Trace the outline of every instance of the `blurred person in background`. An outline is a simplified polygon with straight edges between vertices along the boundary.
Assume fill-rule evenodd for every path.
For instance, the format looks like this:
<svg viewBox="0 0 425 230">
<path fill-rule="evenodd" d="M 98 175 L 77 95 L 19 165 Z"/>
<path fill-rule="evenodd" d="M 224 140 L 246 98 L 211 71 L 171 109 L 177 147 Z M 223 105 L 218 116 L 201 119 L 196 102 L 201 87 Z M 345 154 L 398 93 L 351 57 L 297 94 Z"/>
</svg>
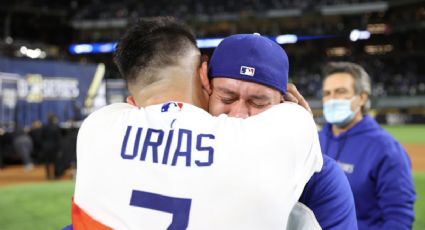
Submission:
<svg viewBox="0 0 425 230">
<path fill-rule="evenodd" d="M 57 117 L 53 114 L 48 115 L 48 123 L 42 126 L 43 154 L 43 161 L 45 165 L 46 171 L 46 176 L 48 180 L 55 179 L 55 170 L 56 160 L 59 154 L 60 149 L 61 137 L 61 131 L 58 125 L 58 121 Z"/>
<path fill-rule="evenodd" d="M 4 131 L 3 127 L 0 127 L 0 168 L 1 170 L 4 166 L 3 160 L 4 144 L 4 139 L 5 129 Z"/>
<path fill-rule="evenodd" d="M 239 34 L 225 38 L 214 51 L 209 64 L 209 72 L 211 96 L 209 103 L 209 112 L 216 117 L 223 113 L 233 117 L 247 118 L 263 112 L 277 104 L 288 102 L 289 91 L 295 97 L 299 104 L 309 110 L 308 105 L 301 95 L 296 96 L 298 92 L 293 84 L 287 84 L 288 92 L 284 94 L 282 88 L 278 86 L 278 82 L 286 82 L 287 74 L 283 73 L 274 78 L 270 73 L 276 66 L 285 65 L 272 58 L 270 49 L 276 52 L 284 52 L 282 48 L 269 39 L 256 34 Z M 354 201 L 350 186 L 343 172 L 333 160 L 324 154 L 322 171 L 314 173 L 305 187 L 299 201 L 310 209 L 314 214 L 322 229 L 357 229 L 356 215 Z M 299 216 L 297 211 L 293 209 L 290 220 L 292 229 L 306 229 L 307 225 L 301 225 L 307 220 L 302 218 L 305 213 L 301 212 Z M 254 75 L 246 75 L 240 72 L 241 66 L 248 66 L 255 69 Z M 284 146 L 281 154 L 285 154 Z"/>
<path fill-rule="evenodd" d="M 56 164 L 57 162 L 56 169 L 56 175 L 58 176 L 62 176 L 65 172 L 65 171 L 71 167 L 71 166 L 75 168 L 76 162 L 76 146 L 77 140 L 78 128 L 73 120 L 69 120 L 68 122 L 69 126 L 65 131 L 61 139 L 61 151 L 60 149 L 61 154 L 59 158 L 57 159 Z"/>
<path fill-rule="evenodd" d="M 23 161 L 25 169 L 25 171 L 30 171 L 33 169 L 33 165 L 31 157 L 31 155 L 33 148 L 33 142 L 31 138 L 20 125 L 16 125 L 14 134 L 13 143 L 13 147 L 16 153 L 18 153 L 21 157 Z"/>
<path fill-rule="evenodd" d="M 37 162 L 39 162 L 43 159 L 41 159 L 43 147 L 42 130 L 42 124 L 40 120 L 36 120 L 32 122 L 30 132 L 29 130 L 29 135 L 30 135 L 33 142 L 33 159 Z"/>
<path fill-rule="evenodd" d="M 412 176 L 410 159 L 403 147 L 372 118 L 367 113 L 369 106 L 369 95 L 371 95 L 371 85 L 369 76 L 363 68 L 357 64 L 346 62 L 334 62 L 328 64 L 324 69 L 323 94 L 323 112 L 326 122 L 320 132 L 320 140 L 323 153 L 335 159 L 346 175 L 350 183 L 354 195 L 359 229 L 411 229 L 414 218 L 414 212 L 413 207 L 415 199 L 415 191 Z"/>
</svg>

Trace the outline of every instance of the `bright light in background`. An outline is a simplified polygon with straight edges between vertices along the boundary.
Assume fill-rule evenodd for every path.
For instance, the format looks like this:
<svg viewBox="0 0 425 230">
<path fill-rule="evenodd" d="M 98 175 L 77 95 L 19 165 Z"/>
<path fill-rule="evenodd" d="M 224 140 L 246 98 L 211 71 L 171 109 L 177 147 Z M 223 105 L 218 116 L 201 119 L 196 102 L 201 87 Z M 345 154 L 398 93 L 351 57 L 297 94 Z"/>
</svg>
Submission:
<svg viewBox="0 0 425 230">
<path fill-rule="evenodd" d="M 354 42 L 358 40 L 366 40 L 370 38 L 370 32 L 368 31 L 362 31 L 355 29 L 351 31 L 350 36 L 350 40 Z"/>
<path fill-rule="evenodd" d="M 382 34 L 386 32 L 388 28 L 389 27 L 385 24 L 383 23 L 380 23 L 376 24 L 368 24 L 367 27 L 367 31 L 368 31 L 372 34 Z"/>
<path fill-rule="evenodd" d="M 10 45 L 11 44 L 13 43 L 13 38 L 9 36 L 8 35 L 5 39 L 5 43 Z"/>
<path fill-rule="evenodd" d="M 116 43 L 108 43 L 104 44 L 100 44 L 99 47 L 99 52 L 104 53 L 113 52 L 115 49 Z"/>
<path fill-rule="evenodd" d="M 219 44 L 223 39 L 224 38 L 205 38 L 203 39 L 197 39 L 197 44 L 198 48 L 214 48 L 218 46 Z"/>
<path fill-rule="evenodd" d="M 93 45 L 87 44 L 78 44 L 80 45 L 75 45 L 73 48 L 74 53 L 78 54 L 87 53 L 91 53 L 93 49 L 92 46 Z"/>
<path fill-rule="evenodd" d="M 72 54 L 101 53 L 112 53 L 115 49 L 117 43 L 115 42 L 112 42 L 108 43 L 101 43 L 81 44 L 74 44 L 69 47 L 69 52 Z"/>
<path fill-rule="evenodd" d="M 46 56 L 46 52 L 38 48 L 34 49 L 30 49 L 25 46 L 21 46 L 19 50 L 21 54 L 28 57 L 33 59 L 38 58 L 44 59 Z"/>
<path fill-rule="evenodd" d="M 276 37 L 276 42 L 279 44 L 290 44 L 295 43 L 299 40 L 298 39 L 296 35 L 289 34 L 285 34 L 287 35 L 280 35 Z"/>
<path fill-rule="evenodd" d="M 384 45 L 369 45 L 364 47 L 365 52 L 372 55 L 388 53 L 392 51 L 393 51 L 394 47 L 392 46 L 394 45 L 388 44 Z"/>
<path fill-rule="evenodd" d="M 327 56 L 331 57 L 333 56 L 338 57 L 342 56 L 346 56 L 350 54 L 350 50 L 344 47 L 332 47 L 334 48 L 330 48 L 326 50 L 326 52 Z"/>
<path fill-rule="evenodd" d="M 98 43 L 76 44 L 71 44 L 69 47 L 69 52 L 72 54 L 85 54 L 108 53 L 113 53 L 117 44 L 116 42 L 111 42 L 109 43 Z M 299 41 L 313 40 L 324 39 L 330 39 L 336 37 L 336 35 L 311 35 L 299 36 L 291 34 L 285 34 L 276 36 L 271 36 L 263 35 L 279 44 L 291 44 L 295 43 Z M 198 48 L 203 49 L 209 48 L 213 48 L 217 47 L 224 38 L 201 38 L 196 40 Z"/>
</svg>

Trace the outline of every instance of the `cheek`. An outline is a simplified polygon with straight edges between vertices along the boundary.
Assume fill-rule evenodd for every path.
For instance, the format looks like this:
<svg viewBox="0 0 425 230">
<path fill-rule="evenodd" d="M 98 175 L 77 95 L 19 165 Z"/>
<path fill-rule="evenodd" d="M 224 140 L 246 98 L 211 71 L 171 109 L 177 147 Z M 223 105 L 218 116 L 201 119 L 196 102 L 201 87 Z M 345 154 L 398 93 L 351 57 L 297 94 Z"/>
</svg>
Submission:
<svg viewBox="0 0 425 230">
<path fill-rule="evenodd" d="M 330 100 L 332 98 L 328 95 L 326 96 L 322 96 L 322 103 L 324 103 Z"/>
<path fill-rule="evenodd" d="M 251 107 L 250 110 L 250 115 L 252 116 L 258 114 L 267 110 L 273 106 L 274 105 L 271 105 L 267 106 L 263 108 L 259 108 Z"/>
<path fill-rule="evenodd" d="M 362 102 L 360 99 L 358 99 L 354 101 L 353 102 L 351 105 L 351 109 L 354 110 L 358 107 L 361 107 L 363 103 Z"/>
<path fill-rule="evenodd" d="M 214 116 L 217 116 L 221 114 L 228 114 L 230 106 L 228 105 L 223 104 L 221 101 L 216 99 L 217 98 L 211 97 L 209 103 L 209 113 Z"/>
<path fill-rule="evenodd" d="M 323 104 L 327 102 L 328 100 L 328 98 L 324 97 L 322 97 L 322 102 Z"/>
</svg>

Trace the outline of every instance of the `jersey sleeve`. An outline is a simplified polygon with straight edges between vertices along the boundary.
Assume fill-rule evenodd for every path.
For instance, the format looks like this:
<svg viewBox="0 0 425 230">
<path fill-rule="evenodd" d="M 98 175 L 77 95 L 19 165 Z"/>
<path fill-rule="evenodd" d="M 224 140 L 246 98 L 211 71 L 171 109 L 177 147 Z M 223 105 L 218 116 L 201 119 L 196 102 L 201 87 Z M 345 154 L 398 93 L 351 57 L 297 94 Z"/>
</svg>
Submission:
<svg viewBox="0 0 425 230">
<path fill-rule="evenodd" d="M 319 223 L 323 229 L 357 229 L 357 222 L 353 195 L 348 181 L 344 173 L 338 166 L 334 160 L 326 156 L 323 157 L 324 162 L 323 167 L 321 172 L 315 173 L 307 184 L 299 201 L 308 206 L 314 213 Z"/>
<path fill-rule="evenodd" d="M 305 109 L 298 105 L 293 103 L 283 103 L 272 108 L 256 116 L 251 117 L 254 122 L 261 127 L 270 126 L 268 133 L 265 133 L 266 138 L 275 139 L 276 143 L 272 143 L 269 148 L 276 148 L 282 154 L 288 155 L 287 160 L 291 162 L 290 166 L 292 171 L 291 178 L 286 178 L 288 182 L 293 180 L 295 187 L 294 195 L 296 193 L 298 199 L 302 192 L 306 184 L 313 174 L 321 170 L 323 163 L 322 155 L 319 141 L 317 127 L 312 117 Z"/>
<path fill-rule="evenodd" d="M 281 105 L 283 106 L 287 105 L 290 109 L 290 111 L 285 111 L 284 117 L 280 118 L 284 121 L 281 128 L 283 132 L 289 131 L 293 133 L 293 143 L 297 149 L 297 159 L 294 163 L 299 164 L 294 167 L 298 173 L 296 181 L 298 181 L 296 193 L 301 194 L 306 184 L 315 172 L 320 172 L 323 165 L 323 159 L 319 140 L 317 127 L 312 116 L 303 108 L 297 104 L 289 103 L 285 103 Z"/>
<path fill-rule="evenodd" d="M 308 207 L 301 203 L 297 203 L 292 210 L 289 219 L 288 224 L 286 229 L 290 230 L 297 229 L 322 230 L 320 229 L 322 229 L 315 216 L 311 209 L 308 208 Z"/>
</svg>

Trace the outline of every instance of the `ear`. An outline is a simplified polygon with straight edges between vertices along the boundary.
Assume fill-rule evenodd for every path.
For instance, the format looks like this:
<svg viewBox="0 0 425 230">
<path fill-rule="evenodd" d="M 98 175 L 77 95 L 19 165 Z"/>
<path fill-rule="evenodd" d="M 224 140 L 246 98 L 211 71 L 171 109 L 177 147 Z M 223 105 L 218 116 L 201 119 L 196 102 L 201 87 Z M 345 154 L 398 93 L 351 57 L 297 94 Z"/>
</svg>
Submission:
<svg viewBox="0 0 425 230">
<path fill-rule="evenodd" d="M 359 96 L 360 98 L 360 102 L 361 106 L 366 105 L 366 104 L 368 100 L 368 94 L 363 92 L 363 94 L 362 92 Z"/>
<path fill-rule="evenodd" d="M 137 106 L 135 100 L 133 96 L 129 96 L 126 98 L 126 102 L 129 104 L 134 105 L 132 106 Z"/>
<path fill-rule="evenodd" d="M 204 90 L 210 95 L 212 94 L 212 90 L 209 78 L 208 77 L 208 65 L 206 61 L 203 61 L 200 68 L 200 76 L 201 84 Z"/>
</svg>

